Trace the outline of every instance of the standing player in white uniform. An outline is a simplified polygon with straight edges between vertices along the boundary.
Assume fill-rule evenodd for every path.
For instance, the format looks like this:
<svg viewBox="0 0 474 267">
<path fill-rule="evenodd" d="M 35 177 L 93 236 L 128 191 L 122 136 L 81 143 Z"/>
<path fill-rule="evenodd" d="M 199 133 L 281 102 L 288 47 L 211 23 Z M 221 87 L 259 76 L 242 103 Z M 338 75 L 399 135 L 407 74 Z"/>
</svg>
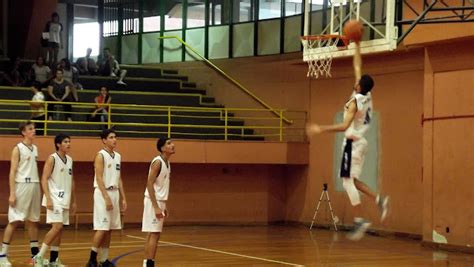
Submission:
<svg viewBox="0 0 474 267">
<path fill-rule="evenodd" d="M 40 183 L 37 165 L 38 152 L 37 147 L 33 144 L 35 137 L 35 127 L 33 122 L 28 121 L 21 124 L 19 128 L 24 140 L 18 144 L 12 149 L 9 182 L 10 189 L 8 217 L 9 223 L 4 231 L 3 241 L 0 256 L 0 267 L 8 267 L 12 266 L 7 257 L 9 245 L 12 239 L 15 230 L 20 222 L 25 222 L 28 226 L 28 231 L 30 242 L 31 253 L 33 258 L 39 252 L 38 245 L 38 223 L 40 219 L 41 199 L 41 194 Z M 28 262 L 32 264 L 32 258 Z"/>
<path fill-rule="evenodd" d="M 46 222 L 53 226 L 44 238 L 42 246 L 39 253 L 34 258 L 35 267 L 43 267 L 43 258 L 48 249 L 51 249 L 50 256 L 49 266 L 60 267 L 65 266 L 60 263 L 59 257 L 59 248 L 64 225 L 69 225 L 69 214 L 75 212 L 76 208 L 75 189 L 73 177 L 73 159 L 67 154 L 70 150 L 70 137 L 64 134 L 60 134 L 55 137 L 54 142 L 56 152 L 50 155 L 45 163 L 41 182 L 44 193 L 42 205 L 47 208 L 47 217 Z"/>
<path fill-rule="evenodd" d="M 108 256 L 111 238 L 111 230 L 118 230 L 122 227 L 120 215 L 121 211 L 125 211 L 127 207 L 124 189 L 120 173 L 121 165 L 121 158 L 120 154 L 114 151 L 117 143 L 116 133 L 110 129 L 102 130 L 101 138 L 104 145 L 103 149 L 97 153 L 94 163 L 95 172 L 94 185 L 94 207 L 93 216 L 95 233 L 87 267 L 94 267 L 99 266 L 97 259 L 98 249 L 101 248 L 100 262 L 100 266 L 105 267 L 116 266 L 108 260 Z M 122 199 L 122 208 L 120 208 L 120 196 Z"/>
<path fill-rule="evenodd" d="M 352 240 L 360 240 L 370 226 L 370 222 L 362 218 L 361 201 L 359 191 L 360 190 L 376 202 L 381 213 L 381 220 L 383 221 L 387 215 L 388 205 L 388 198 L 375 193 L 366 184 L 359 180 L 367 150 L 368 145 L 365 135 L 369 128 L 372 116 L 372 97 L 370 92 L 374 86 L 374 82 L 371 76 L 367 75 L 361 75 L 361 70 L 362 62 L 360 52 L 360 46 L 356 42 L 356 49 L 353 60 L 355 76 L 355 82 L 354 91 L 351 97 L 344 107 L 344 117 L 343 122 L 335 125 L 322 126 L 315 124 L 307 126 L 308 135 L 317 134 L 324 132 L 345 132 L 345 137 L 343 145 L 343 157 L 340 172 L 340 176 L 343 180 L 343 186 L 348 195 L 355 212 L 354 223 L 354 229 L 347 237 Z"/>
<path fill-rule="evenodd" d="M 167 138 L 160 138 L 157 142 L 157 148 L 160 154 L 153 159 L 150 165 L 144 200 L 144 209 L 142 223 L 142 232 L 146 232 L 148 234 L 145 244 L 145 259 L 143 263 L 143 267 L 155 267 L 155 256 L 158 243 L 163 226 L 164 218 L 168 216 L 168 212 L 166 206 L 166 201 L 168 200 L 171 169 L 169 161 L 170 157 L 175 153 L 175 147 L 171 140 Z"/>
</svg>

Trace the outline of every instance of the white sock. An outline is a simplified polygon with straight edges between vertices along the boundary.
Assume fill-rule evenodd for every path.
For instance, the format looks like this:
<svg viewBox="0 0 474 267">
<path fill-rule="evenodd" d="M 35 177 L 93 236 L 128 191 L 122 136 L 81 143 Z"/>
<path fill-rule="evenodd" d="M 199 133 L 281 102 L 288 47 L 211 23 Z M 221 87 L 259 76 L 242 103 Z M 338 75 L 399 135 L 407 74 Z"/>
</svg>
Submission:
<svg viewBox="0 0 474 267">
<path fill-rule="evenodd" d="M 354 222 L 359 223 L 363 222 L 365 220 L 363 218 L 359 217 L 354 217 Z"/>
<path fill-rule="evenodd" d="M 59 251 L 59 246 L 51 246 L 50 249 L 52 251 Z"/>
<path fill-rule="evenodd" d="M 108 259 L 109 253 L 109 248 L 103 248 L 101 249 L 100 262 L 104 262 Z"/>
<path fill-rule="evenodd" d="M 95 252 L 96 252 L 99 250 L 95 247 L 91 247 L 91 250 Z"/>
<path fill-rule="evenodd" d="M 45 253 L 48 251 L 49 247 L 49 246 L 44 243 L 43 243 L 41 247 L 40 252 L 36 255 L 43 257 L 44 257 Z"/>
<path fill-rule="evenodd" d="M 7 255 L 8 253 L 9 244 L 7 243 L 2 243 L 2 250 L 0 255 Z"/>
<path fill-rule="evenodd" d="M 39 242 L 37 241 L 30 241 L 30 248 L 37 247 L 39 246 Z"/>
<path fill-rule="evenodd" d="M 120 79 L 119 80 L 123 82 L 123 80 L 125 77 L 127 73 L 127 71 L 125 70 L 121 70 L 120 73 Z"/>
</svg>

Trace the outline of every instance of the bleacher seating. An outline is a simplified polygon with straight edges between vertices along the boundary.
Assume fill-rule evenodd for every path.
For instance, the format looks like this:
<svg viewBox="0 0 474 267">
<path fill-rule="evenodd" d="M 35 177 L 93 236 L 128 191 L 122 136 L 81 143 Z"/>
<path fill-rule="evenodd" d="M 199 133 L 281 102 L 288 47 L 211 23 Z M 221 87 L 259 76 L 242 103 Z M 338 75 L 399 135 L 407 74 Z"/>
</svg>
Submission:
<svg viewBox="0 0 474 267">
<path fill-rule="evenodd" d="M 160 106 L 210 108 L 199 112 L 172 110 L 173 138 L 194 139 L 224 139 L 224 129 L 212 127 L 225 125 L 221 110 L 211 108 L 223 108 L 223 106 L 216 103 L 214 98 L 206 96 L 206 90 L 198 88 L 195 83 L 188 81 L 188 77 L 179 75 L 177 71 L 131 66 L 127 66 L 126 86 L 116 84 L 117 79 L 113 77 L 91 76 L 81 76 L 79 81 L 85 89 L 79 91 L 80 102 L 88 102 L 92 104 L 100 86 L 107 86 L 110 91 L 114 104 L 134 104 Z M 127 122 L 158 124 L 168 124 L 167 110 L 143 110 L 131 112 L 125 108 L 116 108 L 112 111 L 113 115 L 112 121 L 116 123 Z M 59 132 L 67 132 L 73 136 L 82 135 L 96 135 L 102 129 L 100 125 L 71 124 L 57 122 L 48 126 L 48 135 L 53 135 Z M 138 137 L 156 137 L 156 132 L 167 133 L 168 127 L 164 126 L 154 127 L 114 125 L 116 130 L 121 131 L 121 136 Z M 235 115 L 229 112 L 228 126 L 239 126 L 233 129 L 228 129 L 228 139 L 235 140 L 263 140 L 263 138 L 254 136 L 254 129 L 237 128 L 246 125 L 244 121 L 231 118 Z M 0 87 L 1 99 L 22 100 L 30 100 L 32 95 L 29 88 L 14 88 Z M 12 111 L 8 113 L 8 119 L 25 119 L 29 117 L 28 106 L 8 106 Z M 73 105 L 73 112 L 83 113 L 73 115 L 73 121 L 81 122 L 86 120 L 91 111 L 91 107 Z M 18 133 L 15 129 L 19 123 L 13 122 L 3 122 L 0 128 L 4 128 L 0 133 L 5 134 Z M 7 116 L 2 112 L 3 120 Z M 203 127 L 192 127 L 200 124 Z M 138 113 L 143 116 L 132 115 Z M 188 127 L 180 127 L 184 124 Z"/>
</svg>

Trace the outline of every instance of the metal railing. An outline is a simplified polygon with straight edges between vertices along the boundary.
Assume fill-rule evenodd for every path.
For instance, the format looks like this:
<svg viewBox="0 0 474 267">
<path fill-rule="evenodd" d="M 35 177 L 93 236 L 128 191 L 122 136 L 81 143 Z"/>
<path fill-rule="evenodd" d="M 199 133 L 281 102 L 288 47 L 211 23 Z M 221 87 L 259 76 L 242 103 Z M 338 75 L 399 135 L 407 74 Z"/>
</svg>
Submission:
<svg viewBox="0 0 474 267">
<path fill-rule="evenodd" d="M 256 137 L 271 141 L 304 141 L 304 126 L 306 122 L 306 112 L 300 111 L 274 110 L 279 116 L 270 115 L 267 109 L 223 108 L 190 107 L 176 106 L 139 105 L 121 104 L 103 104 L 102 106 L 107 108 L 106 118 L 103 122 L 85 121 L 96 107 L 96 103 L 66 102 L 58 102 L 44 101 L 44 120 L 32 120 L 43 125 L 44 136 L 56 132 L 63 131 L 71 134 L 84 132 L 89 133 L 100 132 L 102 128 L 109 128 L 114 127 L 118 133 L 149 135 L 165 135 L 169 137 L 190 136 L 197 138 L 201 136 L 209 136 L 225 140 L 240 138 Z M 30 104 L 39 102 L 15 100 L 0 100 L 0 133 L 4 134 L 17 130 L 16 124 L 31 118 Z M 62 110 L 48 110 L 48 105 L 72 105 L 73 111 L 69 112 Z M 284 121 L 285 116 L 289 116 L 294 123 L 288 126 Z M 73 121 L 62 120 L 66 114 L 72 115 Z"/>
<path fill-rule="evenodd" d="M 248 95 L 252 98 L 258 103 L 264 107 L 270 112 L 277 116 L 282 116 L 277 110 L 273 108 L 267 103 L 235 79 L 206 58 L 202 55 L 195 49 L 187 43 L 181 38 L 177 36 L 163 36 L 158 39 L 175 39 L 195 54 L 219 73 L 235 85 L 242 91 Z M 282 118 L 283 122 L 291 125 L 293 121 L 284 116 Z"/>
</svg>

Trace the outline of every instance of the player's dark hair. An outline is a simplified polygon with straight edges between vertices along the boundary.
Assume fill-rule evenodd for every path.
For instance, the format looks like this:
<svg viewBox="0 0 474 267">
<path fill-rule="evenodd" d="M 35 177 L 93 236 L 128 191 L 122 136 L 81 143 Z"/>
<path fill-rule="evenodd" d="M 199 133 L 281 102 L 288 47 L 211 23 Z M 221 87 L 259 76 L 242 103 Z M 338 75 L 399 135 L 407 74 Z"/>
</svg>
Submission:
<svg viewBox="0 0 474 267">
<path fill-rule="evenodd" d="M 157 142 L 157 148 L 159 152 L 162 152 L 162 148 L 170 138 L 164 137 L 160 137 Z"/>
<path fill-rule="evenodd" d="M 372 90 L 373 86 L 374 86 L 374 82 L 371 76 L 366 74 L 364 76 L 363 74 L 359 82 L 359 85 L 361 89 L 361 94 L 365 95 Z"/>
<path fill-rule="evenodd" d="M 60 150 L 59 149 L 59 145 L 61 145 L 64 140 L 67 139 L 71 139 L 70 136 L 69 136 L 65 134 L 59 133 L 61 134 L 56 135 L 54 139 L 54 143 L 56 151 Z"/>
<path fill-rule="evenodd" d="M 113 133 L 116 134 L 116 132 L 112 129 L 105 129 L 101 132 L 100 136 L 102 140 L 107 139 L 109 135 Z"/>
<path fill-rule="evenodd" d="M 25 129 L 27 126 L 31 125 L 35 125 L 35 123 L 31 121 L 27 120 L 29 121 L 21 122 L 19 125 L 19 130 L 21 135 L 23 136 L 23 133 L 22 133 Z"/>
</svg>

